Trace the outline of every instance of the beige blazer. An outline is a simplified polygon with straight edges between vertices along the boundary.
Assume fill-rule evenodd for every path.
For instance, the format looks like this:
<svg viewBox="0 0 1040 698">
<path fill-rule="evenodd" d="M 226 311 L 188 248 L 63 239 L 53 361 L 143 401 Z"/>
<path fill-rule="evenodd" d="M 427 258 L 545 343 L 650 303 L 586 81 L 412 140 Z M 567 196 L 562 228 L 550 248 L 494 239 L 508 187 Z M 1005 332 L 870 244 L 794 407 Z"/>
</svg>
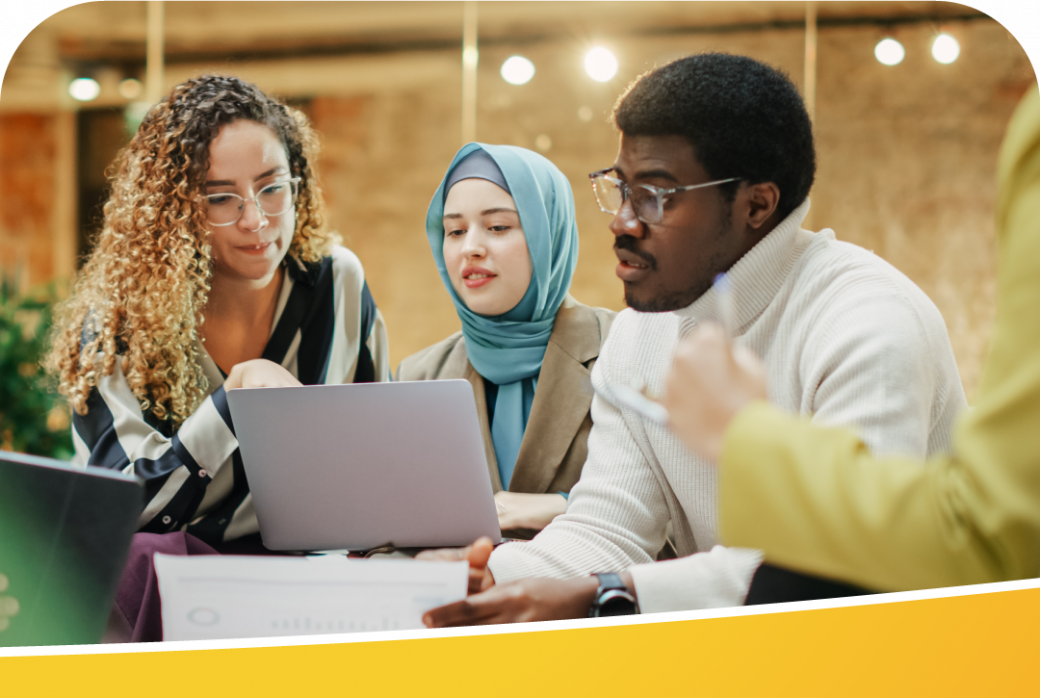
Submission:
<svg viewBox="0 0 1040 698">
<path fill-rule="evenodd" d="M 578 480 L 587 455 L 587 440 L 592 424 L 590 410 L 593 394 L 590 373 L 616 313 L 607 309 L 587 307 L 568 295 L 557 314 L 540 372 L 529 418 L 509 488 L 512 492 L 535 493 L 568 492 Z M 463 334 L 459 332 L 405 359 L 395 374 L 396 380 L 467 379 L 472 385 L 493 488 L 496 493 L 503 489 L 491 437 L 483 379 L 468 361 Z"/>
</svg>

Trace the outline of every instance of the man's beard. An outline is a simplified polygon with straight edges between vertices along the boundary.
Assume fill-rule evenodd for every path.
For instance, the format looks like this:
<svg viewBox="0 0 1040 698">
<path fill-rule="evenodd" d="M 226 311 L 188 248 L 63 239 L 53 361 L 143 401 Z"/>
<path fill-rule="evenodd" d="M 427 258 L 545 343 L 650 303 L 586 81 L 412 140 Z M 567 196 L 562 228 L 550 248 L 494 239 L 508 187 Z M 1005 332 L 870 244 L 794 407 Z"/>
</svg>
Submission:
<svg viewBox="0 0 1040 698">
<path fill-rule="evenodd" d="M 626 285 L 625 292 L 625 299 L 626 305 L 636 311 L 649 313 L 670 312 L 682 309 L 690 305 L 702 295 L 712 286 L 709 284 L 662 296 L 651 298 L 644 301 L 634 298 Z"/>
</svg>

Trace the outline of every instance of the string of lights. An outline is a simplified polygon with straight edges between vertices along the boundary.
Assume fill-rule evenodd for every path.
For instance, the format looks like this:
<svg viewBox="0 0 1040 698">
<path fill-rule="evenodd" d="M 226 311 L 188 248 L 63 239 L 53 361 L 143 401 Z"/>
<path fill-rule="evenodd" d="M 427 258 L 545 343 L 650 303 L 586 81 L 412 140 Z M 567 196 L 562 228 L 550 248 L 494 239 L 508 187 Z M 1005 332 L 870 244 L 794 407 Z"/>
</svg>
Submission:
<svg viewBox="0 0 1040 698">
<path fill-rule="evenodd" d="M 944 32 L 937 35 L 933 40 L 931 48 L 931 55 L 939 64 L 950 64 L 956 61 L 960 54 L 960 45 L 956 38 L 948 33 Z M 892 37 L 887 37 L 879 41 L 874 50 L 875 57 L 881 63 L 888 66 L 894 66 L 900 64 L 905 57 L 906 51 L 902 44 L 896 39 Z"/>
<path fill-rule="evenodd" d="M 608 82 L 617 74 L 620 65 L 617 57 L 607 48 L 598 45 L 587 52 L 584 61 L 585 71 L 589 78 L 599 82 Z M 530 59 L 521 55 L 512 55 L 503 62 L 500 71 L 501 76 L 508 84 L 523 85 L 531 81 L 536 73 L 536 67 Z M 941 64 L 951 64 L 959 58 L 961 50 L 959 41 L 948 32 L 944 31 L 934 37 L 931 46 L 931 54 L 934 60 Z M 906 55 L 906 48 L 894 36 L 886 36 L 877 43 L 874 49 L 875 59 L 886 66 L 895 66 L 901 63 Z M 77 101 L 88 102 L 97 98 L 101 90 L 100 84 L 93 77 L 81 76 L 71 80 L 68 86 L 68 94 Z M 136 98 L 142 93 L 142 85 L 137 79 L 129 78 L 120 82 L 119 91 L 122 96 L 131 100 Z"/>
</svg>

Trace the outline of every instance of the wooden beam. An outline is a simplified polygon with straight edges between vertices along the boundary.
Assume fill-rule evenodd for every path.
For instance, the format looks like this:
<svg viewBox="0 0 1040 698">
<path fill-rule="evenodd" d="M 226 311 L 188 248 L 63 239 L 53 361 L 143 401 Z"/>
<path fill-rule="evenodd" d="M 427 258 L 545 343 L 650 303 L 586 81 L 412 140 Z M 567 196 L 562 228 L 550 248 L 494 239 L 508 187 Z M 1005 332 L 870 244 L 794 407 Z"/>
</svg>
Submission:
<svg viewBox="0 0 1040 698">
<path fill-rule="evenodd" d="M 815 112 L 817 85 L 817 9 L 815 0 L 807 0 L 806 5 L 805 32 L 805 55 L 803 88 L 806 108 L 815 132 L 816 116 Z M 807 230 L 813 230 L 813 212 L 811 208 L 802 222 L 802 227 Z"/>
<path fill-rule="evenodd" d="M 807 0 L 806 5 L 805 34 L 804 89 L 804 97 L 807 110 L 811 119 L 815 120 L 815 112 L 817 77 L 817 9 L 815 0 Z"/>
<path fill-rule="evenodd" d="M 151 106 L 160 100 L 164 94 L 164 4 L 163 0 L 148 0 L 147 4 L 146 63 L 145 100 Z"/>
<path fill-rule="evenodd" d="M 477 92 L 477 70 L 479 57 L 477 41 L 477 0 L 468 0 L 464 3 L 463 18 L 462 87 L 462 145 L 476 140 Z"/>
</svg>

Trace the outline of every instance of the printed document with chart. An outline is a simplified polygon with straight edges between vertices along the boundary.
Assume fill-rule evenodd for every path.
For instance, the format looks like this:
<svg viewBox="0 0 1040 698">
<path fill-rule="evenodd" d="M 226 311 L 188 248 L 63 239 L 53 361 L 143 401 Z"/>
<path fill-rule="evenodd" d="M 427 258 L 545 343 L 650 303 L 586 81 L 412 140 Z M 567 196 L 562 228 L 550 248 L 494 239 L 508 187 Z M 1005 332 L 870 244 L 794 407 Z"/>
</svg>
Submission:
<svg viewBox="0 0 1040 698">
<path fill-rule="evenodd" d="M 361 560 L 342 557 L 318 557 L 172 556 L 155 554 L 155 563 L 161 599 L 164 640 L 200 640 L 380 631 L 424 628 L 420 617 L 427 610 L 465 598 L 469 565 L 465 562 L 422 562 L 411 560 Z"/>
</svg>

